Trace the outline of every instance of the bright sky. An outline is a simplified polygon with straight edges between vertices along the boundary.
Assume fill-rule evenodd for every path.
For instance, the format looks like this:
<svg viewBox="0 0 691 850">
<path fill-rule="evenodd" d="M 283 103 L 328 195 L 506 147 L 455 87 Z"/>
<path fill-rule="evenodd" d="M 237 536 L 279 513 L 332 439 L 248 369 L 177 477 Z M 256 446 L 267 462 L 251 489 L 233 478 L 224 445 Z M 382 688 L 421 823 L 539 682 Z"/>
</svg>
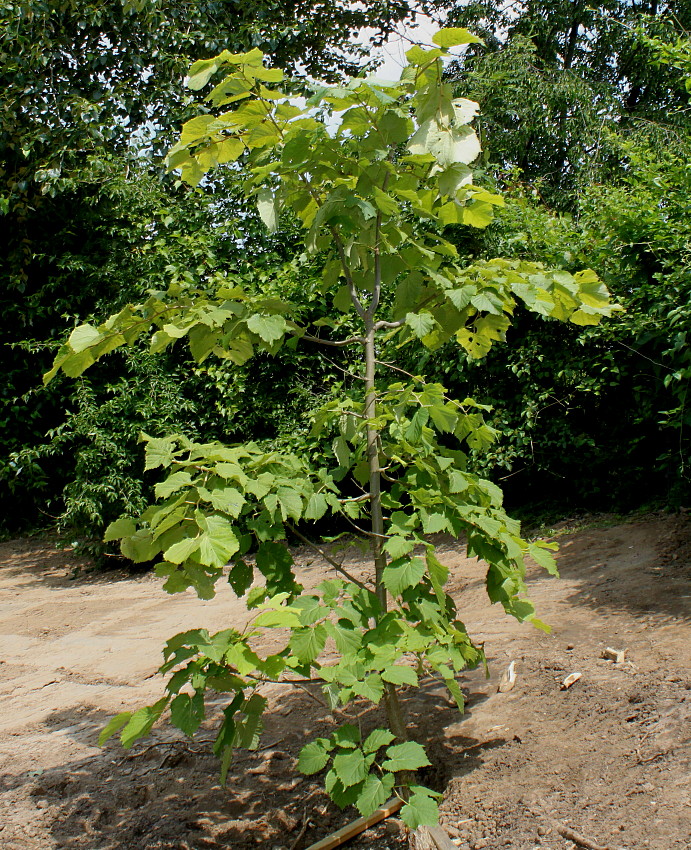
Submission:
<svg viewBox="0 0 691 850">
<path fill-rule="evenodd" d="M 381 78 L 395 80 L 399 78 L 401 70 L 406 65 L 405 52 L 411 47 L 411 41 L 432 46 L 430 37 L 441 27 L 427 15 L 417 14 L 415 23 L 404 23 L 399 26 L 398 32 L 390 37 L 386 43 L 379 48 L 374 48 L 371 55 L 377 58 L 382 57 L 384 62 L 377 68 L 376 75 Z M 370 29 L 361 30 L 359 40 L 366 43 L 372 35 L 374 31 Z"/>
<path fill-rule="evenodd" d="M 426 14 L 418 13 L 414 22 L 404 22 L 398 26 L 397 32 L 391 35 L 387 42 L 380 47 L 372 48 L 372 58 L 381 58 L 382 62 L 374 73 L 376 77 L 385 80 L 399 80 L 401 70 L 406 64 L 405 53 L 410 48 L 412 43 L 418 43 L 423 46 L 434 47 L 431 39 L 432 35 L 440 29 L 440 24 Z M 367 44 L 376 30 L 366 28 L 359 31 L 357 41 L 362 44 Z M 451 49 L 451 55 L 460 55 L 466 47 L 459 46 Z M 415 3 L 411 2 L 410 6 L 414 7 Z"/>
</svg>

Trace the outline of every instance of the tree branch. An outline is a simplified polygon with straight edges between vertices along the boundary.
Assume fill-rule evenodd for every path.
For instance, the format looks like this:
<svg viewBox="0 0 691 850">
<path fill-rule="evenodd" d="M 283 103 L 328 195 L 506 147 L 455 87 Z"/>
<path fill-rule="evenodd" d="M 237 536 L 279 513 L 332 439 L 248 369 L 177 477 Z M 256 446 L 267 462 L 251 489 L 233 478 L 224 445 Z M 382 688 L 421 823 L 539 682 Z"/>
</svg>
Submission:
<svg viewBox="0 0 691 850">
<path fill-rule="evenodd" d="M 360 587 L 361 589 L 368 590 L 366 585 L 346 571 L 341 564 L 334 559 L 322 548 L 310 540 L 300 532 L 290 523 L 286 523 L 287 526 L 294 535 L 306 545 L 315 551 L 338 572 L 342 575 L 349 581 Z"/>
<path fill-rule="evenodd" d="M 395 322 L 391 322 L 380 320 L 374 324 L 374 330 L 376 331 L 384 328 L 388 328 L 392 329 L 402 327 L 405 323 L 405 319 L 402 319 Z"/>
<path fill-rule="evenodd" d="M 298 338 L 324 345 L 334 347 L 344 347 L 353 344 L 364 344 L 364 338 L 359 336 L 351 337 L 345 340 L 337 341 L 328 340 L 308 334 L 303 334 Z"/>
<path fill-rule="evenodd" d="M 377 360 L 376 363 L 380 365 L 384 366 L 392 370 L 396 371 L 409 377 L 413 380 L 424 384 L 424 381 L 419 377 L 421 376 L 416 376 L 390 363 L 382 361 Z"/>
</svg>

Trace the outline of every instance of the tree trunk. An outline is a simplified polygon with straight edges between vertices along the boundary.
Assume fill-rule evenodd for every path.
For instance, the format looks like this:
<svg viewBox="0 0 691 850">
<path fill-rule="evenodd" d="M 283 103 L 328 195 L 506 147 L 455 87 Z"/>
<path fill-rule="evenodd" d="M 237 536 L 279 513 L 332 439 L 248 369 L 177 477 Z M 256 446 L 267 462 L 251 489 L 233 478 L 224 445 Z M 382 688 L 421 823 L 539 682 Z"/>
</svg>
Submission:
<svg viewBox="0 0 691 850">
<path fill-rule="evenodd" d="M 386 613 L 388 605 L 387 591 L 383 581 L 384 570 L 387 565 L 387 557 L 383 549 L 384 533 L 384 524 L 381 500 L 381 472 L 379 442 L 379 430 L 367 424 L 367 455 L 369 467 L 370 506 L 371 514 L 371 548 L 375 571 L 375 582 L 376 594 L 380 604 L 382 615 Z M 365 415 L 368 420 L 375 419 L 377 412 L 377 400 L 375 380 L 376 368 L 375 330 L 373 317 L 367 316 L 366 320 L 365 339 Z M 405 721 L 399 699 L 394 685 L 385 682 L 385 704 L 388 724 L 390 729 L 401 742 L 408 740 Z"/>
</svg>

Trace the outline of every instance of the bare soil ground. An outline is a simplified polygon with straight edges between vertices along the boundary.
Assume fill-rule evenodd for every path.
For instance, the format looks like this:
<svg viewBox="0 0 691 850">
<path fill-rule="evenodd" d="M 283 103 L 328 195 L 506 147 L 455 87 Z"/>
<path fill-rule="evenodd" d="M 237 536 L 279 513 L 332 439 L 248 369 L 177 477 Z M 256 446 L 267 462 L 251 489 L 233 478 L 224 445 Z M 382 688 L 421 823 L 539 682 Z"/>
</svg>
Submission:
<svg viewBox="0 0 691 850">
<path fill-rule="evenodd" d="M 658 850 L 688 850 L 691 844 L 691 526 L 686 517 L 656 514 L 619 524 L 601 524 L 559 534 L 561 581 L 534 571 L 530 592 L 542 617 L 554 627 L 549 637 L 510 620 L 483 595 L 483 566 L 450 542 L 441 542 L 442 556 L 451 569 L 450 589 L 472 634 L 485 645 L 493 674 L 488 681 L 479 669 L 461 677 L 469 708 L 463 718 L 434 684 L 404 699 L 415 738 L 429 745 L 435 764 L 422 779 L 445 793 L 441 820 L 460 848 L 515 848 L 521 850 L 566 850 L 575 846 L 555 826 L 566 825 L 601 847 Z M 296 850 L 311 845 L 358 814 L 338 812 L 320 789 L 319 778 L 301 778 L 294 767 L 301 744 L 332 724 L 329 714 L 307 694 L 273 690 L 261 750 L 236 756 L 226 789 L 219 785 L 217 763 L 210 753 L 211 723 L 194 742 L 164 726 L 126 752 L 112 741 L 102 750 L 95 745 L 99 731 L 112 714 L 155 700 L 163 688 L 157 673 L 162 643 L 175 632 L 199 625 L 215 630 L 242 622 L 243 608 L 226 586 L 212 602 L 200 602 L 193 595 L 165 596 L 153 575 L 75 572 L 78 561 L 44 541 L 33 539 L 0 544 L 0 849 L 5 850 L 211 850 L 217 848 Z M 390 819 L 352 841 L 353 848 L 401 848 L 407 842 L 396 819 Z M 300 559 L 305 584 L 316 584 L 326 569 L 303 552 Z M 516 661 L 517 681 L 510 693 L 497 692 L 497 681 L 511 661 Z M 601 658 L 605 647 L 628 650 L 623 664 Z M 573 671 L 583 675 L 571 688 L 562 691 L 559 684 Z M 362 715 L 363 727 L 375 725 L 375 711 Z M 366 569 L 353 555 L 351 570 Z"/>
</svg>

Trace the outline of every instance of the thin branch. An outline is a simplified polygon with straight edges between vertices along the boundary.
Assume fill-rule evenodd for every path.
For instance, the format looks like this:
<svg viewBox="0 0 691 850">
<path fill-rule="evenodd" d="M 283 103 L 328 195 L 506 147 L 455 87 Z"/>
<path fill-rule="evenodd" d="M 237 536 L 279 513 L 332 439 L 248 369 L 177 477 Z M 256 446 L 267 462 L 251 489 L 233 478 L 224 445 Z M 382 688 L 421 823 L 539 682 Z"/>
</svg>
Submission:
<svg viewBox="0 0 691 850">
<path fill-rule="evenodd" d="M 329 363 L 335 368 L 351 378 L 363 381 L 366 379 L 362 376 L 354 373 L 342 367 L 329 358 L 323 355 L 323 359 Z M 351 414 L 357 416 L 360 418 L 365 418 L 360 414 L 355 414 Z"/>
<path fill-rule="evenodd" d="M 311 548 L 323 557 L 325 561 L 331 565 L 335 570 L 351 582 L 357 585 L 362 589 L 367 590 L 366 585 L 346 571 L 341 564 L 334 559 L 322 548 L 301 533 L 292 524 L 287 523 L 288 527 L 293 534 L 306 545 Z"/>
<path fill-rule="evenodd" d="M 308 334 L 304 334 L 298 338 L 325 345 L 335 347 L 344 347 L 353 344 L 364 344 L 364 338 L 357 336 L 348 338 L 347 340 L 337 341 L 328 340 Z"/>
<path fill-rule="evenodd" d="M 342 515 L 351 526 L 360 534 L 367 537 L 374 538 L 379 538 L 385 540 L 389 540 L 389 535 L 383 534 L 378 534 L 372 531 L 368 531 L 360 527 L 349 517 L 344 513 Z"/>
<path fill-rule="evenodd" d="M 357 497 L 349 497 L 338 500 L 342 503 L 357 503 L 367 501 L 371 499 L 371 493 L 365 493 L 361 496 Z"/>
<path fill-rule="evenodd" d="M 374 329 L 375 331 L 379 330 L 383 328 L 390 328 L 392 329 L 402 327 L 405 323 L 405 319 L 402 319 L 395 322 L 391 322 L 380 320 L 374 324 Z"/>
<path fill-rule="evenodd" d="M 367 312 L 362 303 L 357 292 L 357 290 L 351 275 L 349 273 L 347 277 L 347 282 L 352 302 L 356 311 L 362 320 L 366 321 Z M 339 253 L 343 253 L 342 264 L 346 262 L 344 258 L 345 256 L 339 243 Z"/>
<path fill-rule="evenodd" d="M 638 355 L 642 358 L 652 363 L 657 366 L 666 370 L 673 373 L 673 369 L 667 365 L 654 360 L 636 349 L 619 340 L 614 339 L 614 342 L 634 353 Z"/>
<path fill-rule="evenodd" d="M 414 380 L 424 384 L 424 381 L 419 377 L 421 376 L 416 376 L 390 363 L 382 361 L 376 360 L 375 362 L 380 365 L 384 366 L 392 370 L 396 371 L 409 377 Z"/>
</svg>

